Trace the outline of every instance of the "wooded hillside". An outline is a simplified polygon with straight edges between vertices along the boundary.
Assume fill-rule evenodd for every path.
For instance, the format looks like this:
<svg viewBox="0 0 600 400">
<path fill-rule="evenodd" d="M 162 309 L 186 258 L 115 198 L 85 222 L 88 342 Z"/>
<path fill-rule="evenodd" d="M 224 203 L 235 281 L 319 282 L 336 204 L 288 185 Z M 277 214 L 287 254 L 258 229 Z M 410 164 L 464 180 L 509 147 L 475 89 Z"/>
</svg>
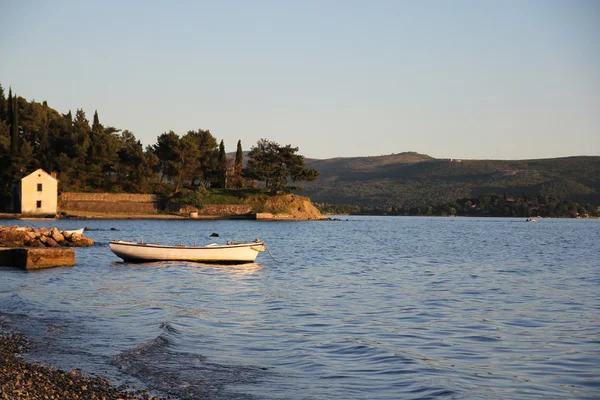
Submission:
<svg viewBox="0 0 600 400">
<path fill-rule="evenodd" d="M 331 204 L 347 204 L 361 207 L 385 209 L 408 209 L 414 207 L 444 204 L 464 198 L 476 198 L 485 194 L 495 194 L 511 196 L 526 194 L 530 196 L 551 196 L 600 206 L 600 157 L 588 156 L 530 160 L 461 160 L 435 159 L 429 156 L 411 152 L 376 157 L 341 158 L 308 161 L 307 166 L 320 171 L 319 179 L 306 184 L 302 193 L 316 202 Z"/>
</svg>

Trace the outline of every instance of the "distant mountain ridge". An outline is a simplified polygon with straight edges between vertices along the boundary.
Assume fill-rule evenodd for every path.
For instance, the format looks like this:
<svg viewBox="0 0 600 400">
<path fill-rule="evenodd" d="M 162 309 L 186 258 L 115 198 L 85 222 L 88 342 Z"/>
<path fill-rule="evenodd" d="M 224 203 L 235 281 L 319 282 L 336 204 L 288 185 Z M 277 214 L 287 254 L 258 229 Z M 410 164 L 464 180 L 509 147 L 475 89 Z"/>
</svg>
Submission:
<svg viewBox="0 0 600 400">
<path fill-rule="evenodd" d="M 306 166 L 317 169 L 320 173 L 316 181 L 305 183 L 302 193 L 318 203 L 344 204 L 375 208 L 405 208 L 446 203 L 461 198 L 474 198 L 480 195 L 493 193 L 511 196 L 525 194 L 532 196 L 540 195 L 557 197 L 600 206 L 600 156 L 585 156 L 524 160 L 471 160 L 437 159 L 427 155 L 413 152 L 405 152 L 391 155 L 368 157 L 335 158 L 322 160 L 306 159 Z"/>
</svg>

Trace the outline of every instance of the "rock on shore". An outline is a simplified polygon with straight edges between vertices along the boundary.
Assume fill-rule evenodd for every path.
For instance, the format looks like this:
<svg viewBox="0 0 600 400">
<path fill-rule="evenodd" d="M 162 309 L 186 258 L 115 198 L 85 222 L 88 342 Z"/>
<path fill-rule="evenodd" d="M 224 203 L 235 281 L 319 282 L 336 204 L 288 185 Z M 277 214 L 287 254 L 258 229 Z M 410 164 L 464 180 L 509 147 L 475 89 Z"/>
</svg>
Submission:
<svg viewBox="0 0 600 400">
<path fill-rule="evenodd" d="M 75 399 L 104 400 L 120 399 L 129 400 L 142 400 L 157 399 L 156 397 L 151 397 L 144 391 L 132 391 L 123 386 L 115 387 L 105 377 L 89 377 L 84 375 L 79 371 L 74 370 L 69 372 L 38 364 L 25 362 L 18 356 L 26 349 L 27 343 L 22 334 L 14 333 L 9 334 L 0 332 L 0 399 Z"/>
<path fill-rule="evenodd" d="M 55 227 L 50 229 L 46 228 L 24 227 L 13 226 L 9 227 L 4 227 L 0 226 L 0 247 L 58 247 L 62 246 L 75 247 L 86 247 L 94 244 L 93 240 L 80 234 L 62 231 Z"/>
</svg>

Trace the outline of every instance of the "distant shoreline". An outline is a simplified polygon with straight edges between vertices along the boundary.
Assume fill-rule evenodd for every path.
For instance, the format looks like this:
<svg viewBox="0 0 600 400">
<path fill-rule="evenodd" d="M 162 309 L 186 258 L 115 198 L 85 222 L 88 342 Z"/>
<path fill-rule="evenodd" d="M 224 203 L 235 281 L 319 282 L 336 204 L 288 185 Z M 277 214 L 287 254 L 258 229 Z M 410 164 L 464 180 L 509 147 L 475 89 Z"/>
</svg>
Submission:
<svg viewBox="0 0 600 400">
<path fill-rule="evenodd" d="M 323 219 L 309 218 L 300 218 L 287 216 L 268 218 L 257 218 L 256 215 L 198 215 L 194 217 L 174 214 L 134 214 L 112 213 L 105 213 L 79 211 L 70 213 L 65 216 L 58 215 L 54 216 L 42 216 L 38 217 L 29 215 L 14 214 L 6 213 L 0 213 L 0 220 L 98 220 L 196 220 L 200 221 L 205 220 L 250 220 L 273 221 L 315 221 Z"/>
<path fill-rule="evenodd" d="M 0 220 L 84 220 L 153 220 L 208 220 L 231 219 L 252 219 L 250 218 L 243 218 L 228 216 L 205 216 L 203 215 L 193 218 L 180 215 L 162 214 L 122 214 L 114 213 L 78 212 L 77 214 L 73 213 L 65 217 L 58 215 L 54 217 L 37 217 L 28 215 L 24 216 L 20 214 L 12 214 L 4 213 L 0 214 Z"/>
<path fill-rule="evenodd" d="M 64 217 L 60 216 L 52 217 L 36 217 L 28 215 L 5 213 L 0 213 L 0 220 L 31 220 L 35 221 L 52 220 L 154 220 L 196 220 L 200 221 L 204 220 L 208 221 L 215 220 L 258 220 L 254 217 L 235 215 L 200 215 L 196 217 L 192 217 L 172 214 L 130 214 L 108 213 L 86 212 L 77 212 Z M 363 214 L 342 214 L 328 213 L 323 215 L 325 219 L 273 219 L 277 221 L 314 221 L 327 220 L 332 218 L 341 216 L 346 217 L 363 217 L 367 216 L 388 217 L 426 217 L 449 218 L 497 218 L 520 219 L 526 219 L 526 217 L 479 215 L 475 216 L 465 215 L 448 215 L 444 216 L 434 215 L 429 216 L 425 215 L 407 215 Z M 541 217 L 537 216 L 530 218 L 539 219 L 600 219 L 600 217 L 589 216 L 587 217 Z"/>
</svg>

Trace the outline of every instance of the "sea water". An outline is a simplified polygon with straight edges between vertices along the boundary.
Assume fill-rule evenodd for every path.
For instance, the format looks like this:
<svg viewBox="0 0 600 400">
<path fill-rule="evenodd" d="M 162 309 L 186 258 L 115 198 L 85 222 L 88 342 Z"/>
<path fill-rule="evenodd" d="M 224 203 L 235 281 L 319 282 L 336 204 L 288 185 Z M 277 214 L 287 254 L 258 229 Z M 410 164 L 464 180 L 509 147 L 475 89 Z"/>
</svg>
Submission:
<svg viewBox="0 0 600 400">
<path fill-rule="evenodd" d="M 76 249 L 76 266 L 28 272 L 12 268 L 0 268 L 0 326 L 27 333 L 32 345 L 26 359 L 108 377 L 112 381 L 150 389 L 153 393 L 183 399 L 412 399 L 440 398 L 501 399 L 600 399 L 600 220 L 544 219 L 529 224 L 522 219 L 389 217 L 342 217 L 338 221 L 300 221 L 281 222 L 173 220 L 2 221 L 2 225 L 57 226 L 62 229 L 90 228 L 85 234 L 97 242 L 93 247 Z M 260 253 L 256 263 L 238 266 L 213 266 L 188 262 L 124 263 L 107 248 L 111 239 L 141 240 L 148 242 L 189 245 L 263 239 L 271 253 Z"/>
</svg>

